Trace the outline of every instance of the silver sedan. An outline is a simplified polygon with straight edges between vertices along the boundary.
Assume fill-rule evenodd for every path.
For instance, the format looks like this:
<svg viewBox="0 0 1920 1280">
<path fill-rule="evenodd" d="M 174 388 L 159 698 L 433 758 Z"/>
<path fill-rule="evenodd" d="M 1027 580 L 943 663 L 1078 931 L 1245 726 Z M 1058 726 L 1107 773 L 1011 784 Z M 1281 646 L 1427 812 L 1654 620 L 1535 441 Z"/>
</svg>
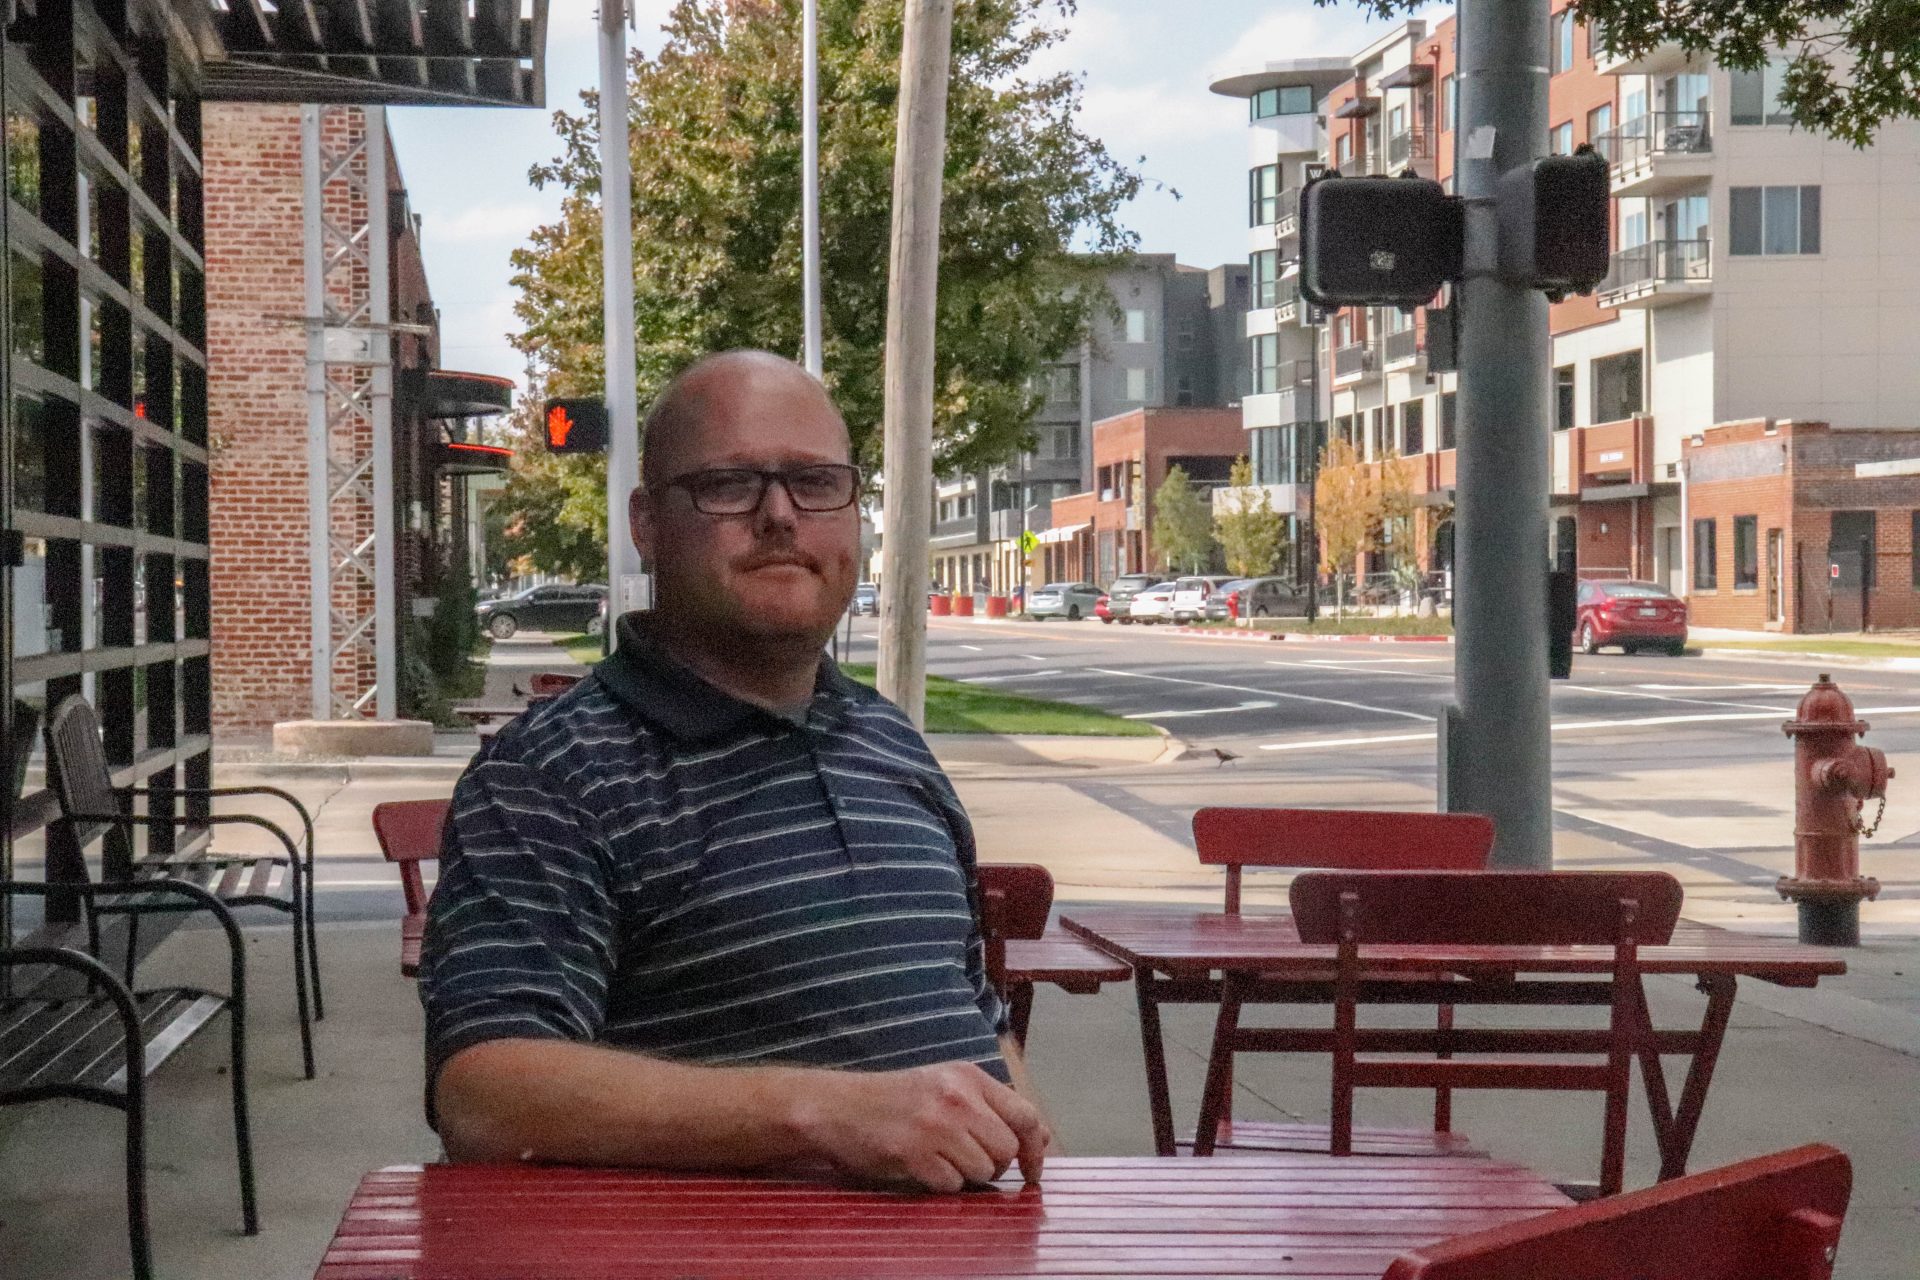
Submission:
<svg viewBox="0 0 1920 1280">
<path fill-rule="evenodd" d="M 1038 619 L 1061 617 L 1075 622 L 1092 615 L 1096 604 L 1102 593 L 1096 586 L 1088 583 L 1050 583 L 1034 591 L 1026 606 L 1027 617 Z"/>
</svg>

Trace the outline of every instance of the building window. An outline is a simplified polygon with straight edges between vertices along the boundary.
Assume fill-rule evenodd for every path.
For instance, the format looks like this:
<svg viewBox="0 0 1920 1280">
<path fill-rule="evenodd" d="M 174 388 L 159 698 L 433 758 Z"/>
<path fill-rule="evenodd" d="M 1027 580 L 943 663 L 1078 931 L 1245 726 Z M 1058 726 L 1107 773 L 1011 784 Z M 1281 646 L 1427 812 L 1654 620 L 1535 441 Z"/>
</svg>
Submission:
<svg viewBox="0 0 1920 1280">
<path fill-rule="evenodd" d="M 1263 334 L 1250 339 L 1250 360 L 1253 378 L 1253 394 L 1273 393 L 1279 391 L 1279 342 L 1277 334 Z"/>
<path fill-rule="evenodd" d="M 1148 398 L 1148 370 L 1144 368 L 1127 368 L 1125 372 L 1125 400 L 1134 404 L 1145 404 Z"/>
<path fill-rule="evenodd" d="M 1175 397 L 1175 403 L 1179 406 L 1192 406 L 1196 401 L 1191 374 L 1183 372 L 1176 378 Z"/>
<path fill-rule="evenodd" d="M 1124 314 L 1124 342 L 1136 344 L 1148 342 L 1148 313 L 1143 309 L 1127 309 Z"/>
<path fill-rule="evenodd" d="M 1558 367 L 1554 371 L 1555 413 L 1554 430 L 1559 431 L 1570 430 L 1575 424 L 1575 368 L 1571 365 Z"/>
<path fill-rule="evenodd" d="M 1587 139 L 1597 147 L 1601 145 L 1601 140 L 1612 130 L 1613 110 L 1611 103 L 1605 103 L 1588 112 L 1587 117 Z"/>
<path fill-rule="evenodd" d="M 1550 18 L 1552 40 L 1551 67 L 1552 73 L 1556 75 L 1572 70 L 1574 59 L 1575 14 L 1571 8 L 1566 8 Z"/>
<path fill-rule="evenodd" d="M 1276 305 L 1278 295 L 1279 251 L 1270 249 L 1257 251 L 1252 254 L 1249 262 L 1252 300 L 1252 305 L 1257 308 L 1269 308 Z"/>
<path fill-rule="evenodd" d="M 1696 519 L 1693 523 L 1693 589 L 1697 591 L 1715 590 L 1717 586 L 1716 545 L 1716 520 L 1710 519 Z"/>
<path fill-rule="evenodd" d="M 1424 452 L 1424 400 L 1413 400 L 1405 403 L 1401 410 L 1403 435 L 1403 452 L 1408 455 L 1416 455 Z"/>
<path fill-rule="evenodd" d="M 1456 77 L 1450 74 L 1442 78 L 1440 85 L 1441 117 L 1441 128 L 1446 131 L 1457 130 L 1458 118 L 1458 98 Z"/>
<path fill-rule="evenodd" d="M 1250 119 L 1258 120 L 1276 116 L 1309 114 L 1313 109 L 1314 105 L 1312 90 L 1307 86 L 1287 86 L 1260 91 L 1250 97 Z"/>
<path fill-rule="evenodd" d="M 1453 392 L 1443 392 L 1440 397 L 1440 437 L 1439 446 L 1443 451 L 1457 448 L 1457 394 Z"/>
<path fill-rule="evenodd" d="M 1571 155 L 1574 147 L 1574 136 L 1573 123 L 1570 119 L 1554 127 L 1549 133 L 1549 150 L 1552 155 Z"/>
<path fill-rule="evenodd" d="M 1787 65 L 1784 60 L 1774 60 L 1761 69 L 1748 71 L 1734 70 L 1730 72 L 1731 106 L 1731 123 L 1735 125 L 1792 125 L 1795 121 L 1792 113 L 1783 107 L 1780 101 Z"/>
<path fill-rule="evenodd" d="M 1076 364 L 1056 364 L 1049 368 L 1047 376 L 1047 395 L 1049 403 L 1063 405 L 1078 405 L 1081 398 L 1080 367 Z"/>
<path fill-rule="evenodd" d="M 1353 140 L 1350 133 L 1341 133 L 1335 141 L 1335 161 L 1336 167 L 1344 168 L 1353 158 Z"/>
<path fill-rule="evenodd" d="M 1814 254 L 1820 253 L 1820 223 L 1821 187 L 1808 186 L 1732 187 L 1729 192 L 1730 223 L 1729 228 L 1730 253 L 1743 256 Z"/>
<path fill-rule="evenodd" d="M 1644 411 L 1642 351 L 1635 350 L 1595 360 L 1592 364 L 1593 388 L 1593 423 L 1621 421 Z"/>
<path fill-rule="evenodd" d="M 1255 167 L 1249 171 L 1249 212 L 1250 226 L 1268 225 L 1278 220 L 1279 167 L 1276 163 Z"/>
<path fill-rule="evenodd" d="M 1759 579 L 1759 566 L 1757 524 L 1757 516 L 1748 515 L 1734 517 L 1734 588 L 1757 588 Z"/>
</svg>

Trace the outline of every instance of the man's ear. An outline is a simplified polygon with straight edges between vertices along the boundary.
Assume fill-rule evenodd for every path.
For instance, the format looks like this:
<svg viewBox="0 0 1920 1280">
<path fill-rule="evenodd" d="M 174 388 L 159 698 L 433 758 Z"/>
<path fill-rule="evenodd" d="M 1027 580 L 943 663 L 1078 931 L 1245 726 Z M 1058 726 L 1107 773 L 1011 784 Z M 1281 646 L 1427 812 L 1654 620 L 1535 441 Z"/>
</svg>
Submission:
<svg viewBox="0 0 1920 1280">
<path fill-rule="evenodd" d="M 655 534 L 650 496 L 643 487 L 636 487 L 631 493 L 629 501 L 629 527 L 630 535 L 643 560 L 650 562 L 654 554 Z"/>
</svg>

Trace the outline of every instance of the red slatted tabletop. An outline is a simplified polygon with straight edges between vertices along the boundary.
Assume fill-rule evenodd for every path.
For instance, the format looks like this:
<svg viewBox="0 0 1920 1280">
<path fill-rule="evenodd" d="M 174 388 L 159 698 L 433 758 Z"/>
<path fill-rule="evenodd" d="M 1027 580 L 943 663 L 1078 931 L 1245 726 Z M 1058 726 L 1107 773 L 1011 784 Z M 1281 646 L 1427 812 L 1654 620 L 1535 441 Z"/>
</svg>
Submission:
<svg viewBox="0 0 1920 1280">
<path fill-rule="evenodd" d="M 1846 973 L 1846 961 L 1839 952 L 1803 946 L 1790 939 L 1745 934 L 1681 920 L 1666 945 L 1640 947 L 1638 957 L 1642 973 L 1693 976 L 1708 999 L 1699 1030 L 1662 1030 L 1645 1023 L 1644 1032 L 1660 1052 L 1641 1051 L 1642 1074 L 1666 1180 L 1684 1173 L 1741 976 L 1789 987 L 1814 987 L 1822 977 Z M 1288 911 L 1233 915 L 1207 910 L 1090 907 L 1062 917 L 1060 926 L 1134 968 L 1136 984 L 1204 988 L 1211 975 L 1230 973 L 1309 983 L 1330 980 L 1335 960 L 1334 946 L 1302 943 Z M 1370 970 L 1453 974 L 1496 980 L 1492 1004 L 1498 1000 L 1497 983 L 1527 977 L 1555 978 L 1609 972 L 1612 948 L 1595 946 L 1370 946 L 1365 959 Z M 1172 1156 L 1176 1147 L 1158 1018 L 1143 1003 L 1142 1032 L 1157 1149 Z M 1670 1100 L 1659 1053 L 1688 1055 L 1689 1065 L 1676 1107 Z"/>
<path fill-rule="evenodd" d="M 1526 1167 L 1483 1160 L 1262 1155 L 1205 1161 L 1057 1157 L 1047 1163 L 1043 1187 L 1027 1190 L 1014 1179 L 992 1189 L 941 1196 L 863 1190 L 818 1183 L 532 1166 L 407 1166 L 373 1172 L 362 1179 L 315 1280 L 591 1280 L 596 1277 L 759 1277 L 1036 1276 L 1377 1277 L 1405 1249 L 1564 1207 L 1568 1200 Z"/>
</svg>

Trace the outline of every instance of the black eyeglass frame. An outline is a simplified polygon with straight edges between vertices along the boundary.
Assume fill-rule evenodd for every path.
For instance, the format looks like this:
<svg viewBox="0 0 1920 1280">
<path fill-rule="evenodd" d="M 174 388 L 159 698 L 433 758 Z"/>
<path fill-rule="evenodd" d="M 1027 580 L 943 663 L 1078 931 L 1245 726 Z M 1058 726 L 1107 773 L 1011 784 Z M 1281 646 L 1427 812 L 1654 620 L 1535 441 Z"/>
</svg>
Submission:
<svg viewBox="0 0 1920 1280">
<path fill-rule="evenodd" d="M 706 515 L 725 516 L 745 516 L 759 511 L 774 483 L 779 483 L 796 511 L 811 514 L 823 514 L 846 509 L 857 501 L 863 476 L 860 468 L 854 464 L 810 463 L 798 466 L 776 469 L 737 467 L 708 468 L 685 473 L 663 482 L 658 489 L 683 489 L 696 511 Z M 753 477 L 759 482 L 753 503 L 739 510 L 712 510 L 702 505 L 697 491 L 700 481 L 716 476 Z M 827 507 L 807 506 L 795 493 L 792 480 L 803 473 L 827 471 L 850 476 L 845 500 Z"/>
</svg>

